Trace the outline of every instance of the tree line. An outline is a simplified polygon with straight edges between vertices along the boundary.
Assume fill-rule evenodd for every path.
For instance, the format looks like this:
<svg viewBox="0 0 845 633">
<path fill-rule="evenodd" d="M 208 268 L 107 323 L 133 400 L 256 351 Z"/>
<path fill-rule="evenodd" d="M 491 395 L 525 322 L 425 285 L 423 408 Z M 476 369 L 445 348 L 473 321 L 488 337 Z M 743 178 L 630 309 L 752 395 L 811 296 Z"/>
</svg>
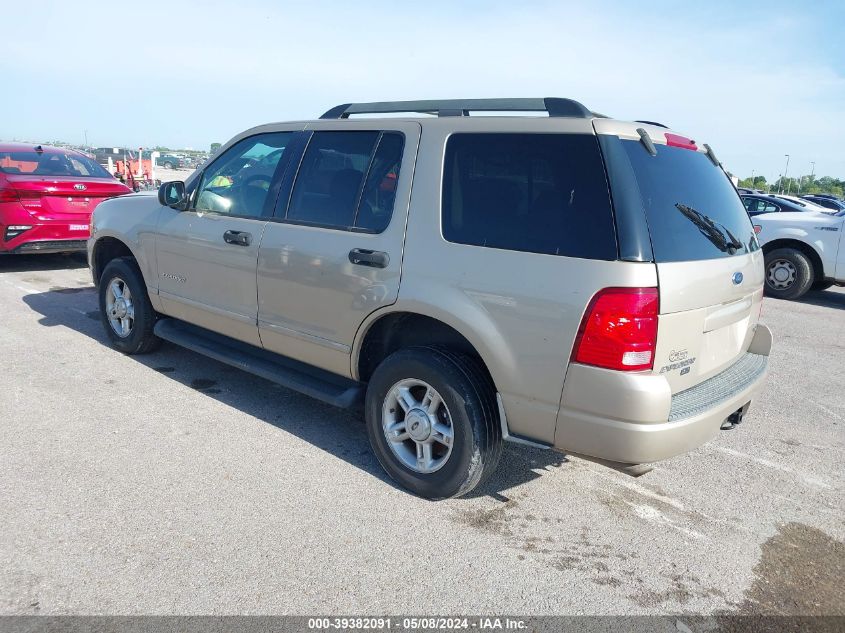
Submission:
<svg viewBox="0 0 845 633">
<path fill-rule="evenodd" d="M 780 177 L 772 183 L 768 183 L 764 176 L 749 177 L 739 180 L 738 186 L 766 191 L 777 191 L 788 192 L 794 195 L 803 194 L 831 194 L 842 198 L 845 193 L 845 181 L 829 176 L 818 177 L 813 175 L 807 175 L 796 177 Z"/>
</svg>

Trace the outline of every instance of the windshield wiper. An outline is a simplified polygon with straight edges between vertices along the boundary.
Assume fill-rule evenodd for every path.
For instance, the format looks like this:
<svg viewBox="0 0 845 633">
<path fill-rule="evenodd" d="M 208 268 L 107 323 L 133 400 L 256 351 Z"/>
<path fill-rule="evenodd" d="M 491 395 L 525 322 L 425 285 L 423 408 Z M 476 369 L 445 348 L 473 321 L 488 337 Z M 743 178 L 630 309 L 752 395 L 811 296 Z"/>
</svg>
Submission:
<svg viewBox="0 0 845 633">
<path fill-rule="evenodd" d="M 718 224 L 709 217 L 688 206 L 681 203 L 676 203 L 675 206 L 682 214 L 695 224 L 702 234 L 721 251 L 733 255 L 743 246 L 731 233 L 726 227 L 723 227 L 725 232 L 720 229 Z"/>
</svg>

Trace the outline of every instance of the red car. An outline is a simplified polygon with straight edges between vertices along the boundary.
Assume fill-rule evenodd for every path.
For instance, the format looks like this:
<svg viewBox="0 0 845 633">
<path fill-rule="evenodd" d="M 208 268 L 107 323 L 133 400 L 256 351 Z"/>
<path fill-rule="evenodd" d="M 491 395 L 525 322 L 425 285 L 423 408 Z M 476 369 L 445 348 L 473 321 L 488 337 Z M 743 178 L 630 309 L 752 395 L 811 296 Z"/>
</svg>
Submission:
<svg viewBox="0 0 845 633">
<path fill-rule="evenodd" d="M 131 193 L 131 189 L 118 181 L 96 162 L 79 152 L 49 146 L 14 143 L 0 143 L 0 254 L 69 252 L 85 250 L 90 231 L 91 213 L 100 202 L 108 198 Z"/>
</svg>

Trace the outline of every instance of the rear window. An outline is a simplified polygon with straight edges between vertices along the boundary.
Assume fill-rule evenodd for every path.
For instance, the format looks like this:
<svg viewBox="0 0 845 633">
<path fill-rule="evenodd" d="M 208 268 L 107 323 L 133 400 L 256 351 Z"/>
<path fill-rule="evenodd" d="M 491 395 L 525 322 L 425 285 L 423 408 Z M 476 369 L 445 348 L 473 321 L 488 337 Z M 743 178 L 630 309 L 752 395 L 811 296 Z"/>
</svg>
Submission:
<svg viewBox="0 0 845 633">
<path fill-rule="evenodd" d="M 652 156 L 639 141 L 625 140 L 622 143 L 634 172 L 647 219 L 655 262 L 666 262 L 705 260 L 749 253 L 759 249 L 751 222 L 740 198 L 723 170 L 712 162 L 706 154 L 677 147 L 655 145 L 657 156 Z"/>
<path fill-rule="evenodd" d="M 613 260 L 617 258 L 616 238 L 606 179 L 597 141 L 594 135 L 580 134 L 454 134 L 449 138 L 446 148 L 442 202 L 442 229 L 444 238 L 451 242 L 500 249 L 583 258 Z"/>
<path fill-rule="evenodd" d="M 110 174 L 96 162 L 81 154 L 76 154 L 52 152 L 38 152 L 33 151 L 0 151 L 0 171 L 7 174 L 21 174 L 26 175 L 84 177 L 111 178 Z"/>
</svg>

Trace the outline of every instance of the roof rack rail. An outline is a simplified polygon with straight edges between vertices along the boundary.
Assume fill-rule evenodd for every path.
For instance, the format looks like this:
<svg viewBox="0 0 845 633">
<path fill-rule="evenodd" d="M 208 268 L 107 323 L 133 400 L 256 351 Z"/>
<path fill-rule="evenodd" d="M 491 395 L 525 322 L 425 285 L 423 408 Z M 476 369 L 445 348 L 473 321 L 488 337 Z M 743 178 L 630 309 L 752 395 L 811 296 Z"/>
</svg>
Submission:
<svg viewBox="0 0 845 633">
<path fill-rule="evenodd" d="M 664 128 L 669 129 L 669 126 L 666 125 L 658 122 L 643 120 L 637 120 L 634 122 L 650 125 L 656 126 Z"/>
<path fill-rule="evenodd" d="M 440 117 L 451 116 L 468 116 L 471 111 L 485 111 L 504 112 L 508 111 L 539 112 L 547 112 L 550 117 L 593 118 L 597 116 L 582 104 L 571 99 L 547 97 L 543 98 L 458 99 L 357 103 L 341 104 L 330 109 L 322 115 L 320 119 L 345 119 L 354 114 L 400 113 L 404 112 L 436 115 Z"/>
</svg>

